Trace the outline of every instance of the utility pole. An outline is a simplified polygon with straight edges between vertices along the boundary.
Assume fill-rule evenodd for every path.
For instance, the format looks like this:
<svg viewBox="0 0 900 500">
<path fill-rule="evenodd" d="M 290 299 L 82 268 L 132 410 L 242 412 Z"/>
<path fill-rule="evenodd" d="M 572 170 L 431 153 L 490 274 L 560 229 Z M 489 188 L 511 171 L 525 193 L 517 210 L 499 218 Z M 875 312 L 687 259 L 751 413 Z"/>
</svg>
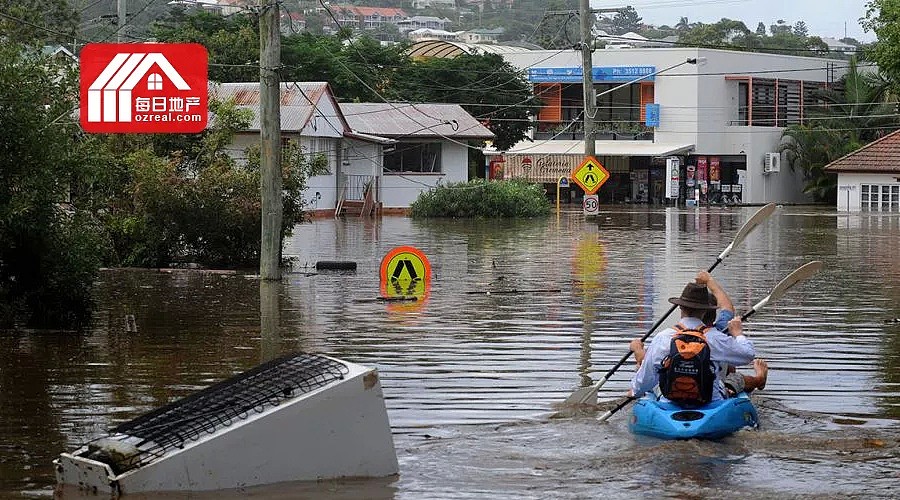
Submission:
<svg viewBox="0 0 900 500">
<path fill-rule="evenodd" d="M 583 84 L 584 116 L 584 151 L 586 156 L 595 156 L 595 141 L 594 120 L 596 112 L 596 95 L 594 90 L 592 74 L 593 34 L 592 35 L 593 14 L 591 10 L 589 0 L 579 0 L 579 6 L 581 41 Z"/>
<path fill-rule="evenodd" d="M 116 35 L 117 33 L 117 42 L 122 44 L 123 40 L 124 30 L 126 23 L 126 0 L 117 0 L 117 9 L 118 21 Z"/>
<path fill-rule="evenodd" d="M 264 280 L 281 280 L 281 254 L 282 196 L 280 98 L 279 74 L 281 45 L 279 19 L 279 3 L 275 0 L 259 0 L 260 12 L 259 20 L 260 34 L 260 80 L 261 196 L 261 234 L 260 277 Z"/>
</svg>

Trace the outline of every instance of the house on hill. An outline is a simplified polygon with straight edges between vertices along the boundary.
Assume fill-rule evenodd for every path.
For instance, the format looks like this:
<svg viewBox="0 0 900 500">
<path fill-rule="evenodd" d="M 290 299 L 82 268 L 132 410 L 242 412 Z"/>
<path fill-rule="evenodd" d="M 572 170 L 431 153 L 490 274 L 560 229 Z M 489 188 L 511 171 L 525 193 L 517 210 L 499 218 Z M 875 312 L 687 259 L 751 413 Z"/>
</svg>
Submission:
<svg viewBox="0 0 900 500">
<path fill-rule="evenodd" d="M 829 164 L 823 169 L 827 172 L 837 174 L 838 178 L 837 210 L 844 212 L 871 211 L 900 213 L 900 129 L 883 137 Z"/>
</svg>

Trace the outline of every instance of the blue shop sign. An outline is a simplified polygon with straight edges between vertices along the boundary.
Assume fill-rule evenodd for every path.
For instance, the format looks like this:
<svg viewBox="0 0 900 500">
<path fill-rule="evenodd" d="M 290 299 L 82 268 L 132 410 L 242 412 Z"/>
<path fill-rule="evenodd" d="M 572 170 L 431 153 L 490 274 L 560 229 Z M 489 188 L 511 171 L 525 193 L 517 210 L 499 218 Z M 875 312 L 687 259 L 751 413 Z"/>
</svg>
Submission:
<svg viewBox="0 0 900 500">
<path fill-rule="evenodd" d="M 625 82 L 641 78 L 647 81 L 653 81 L 656 70 L 655 66 L 611 66 L 607 67 L 592 67 L 592 80 L 597 83 L 610 82 Z M 528 80 L 533 83 L 582 83 L 582 67 L 556 67 L 554 68 L 528 68 Z"/>
<path fill-rule="evenodd" d="M 660 105 L 653 103 L 649 103 L 645 105 L 645 126 L 650 127 L 659 127 L 660 123 Z"/>
</svg>

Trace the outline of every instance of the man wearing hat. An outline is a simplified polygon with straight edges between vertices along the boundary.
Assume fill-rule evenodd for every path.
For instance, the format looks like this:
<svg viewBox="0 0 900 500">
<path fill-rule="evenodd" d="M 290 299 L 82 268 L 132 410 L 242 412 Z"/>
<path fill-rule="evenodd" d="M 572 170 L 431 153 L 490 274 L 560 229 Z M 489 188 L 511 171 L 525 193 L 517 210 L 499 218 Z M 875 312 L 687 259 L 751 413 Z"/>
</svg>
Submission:
<svg viewBox="0 0 900 500">
<path fill-rule="evenodd" d="M 742 321 L 738 318 L 733 318 L 728 323 L 727 334 L 714 327 L 709 328 L 705 334 L 715 375 L 712 396 L 713 401 L 727 398 L 727 393 L 723 382 L 728 366 L 741 366 L 750 363 L 755 358 L 755 351 L 751 341 L 743 334 Z M 677 332 L 674 328 L 668 328 L 658 333 L 646 350 L 640 339 L 633 340 L 629 346 L 634 353 L 639 366 L 631 382 L 631 393 L 639 398 L 659 384 L 659 375 L 664 359 L 669 355 L 672 338 Z M 704 314 L 710 310 L 715 310 L 716 306 L 711 304 L 709 291 L 705 284 L 692 282 L 687 284 L 680 296 L 669 298 L 669 302 L 680 306 L 681 315 L 679 323 L 684 329 L 699 330 L 705 326 L 703 320 Z"/>
</svg>

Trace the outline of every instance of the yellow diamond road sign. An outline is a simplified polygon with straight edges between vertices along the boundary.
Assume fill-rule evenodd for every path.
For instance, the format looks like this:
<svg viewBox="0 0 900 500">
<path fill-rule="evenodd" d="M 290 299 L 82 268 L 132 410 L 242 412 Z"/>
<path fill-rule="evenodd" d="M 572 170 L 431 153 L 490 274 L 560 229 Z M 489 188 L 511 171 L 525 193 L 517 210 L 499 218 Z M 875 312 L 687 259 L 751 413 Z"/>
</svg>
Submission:
<svg viewBox="0 0 900 500">
<path fill-rule="evenodd" d="M 609 173 L 595 157 L 591 156 L 587 156 L 583 162 L 576 168 L 572 171 L 571 176 L 576 184 L 578 184 L 588 195 L 595 194 L 599 189 L 610 177 Z"/>
</svg>

